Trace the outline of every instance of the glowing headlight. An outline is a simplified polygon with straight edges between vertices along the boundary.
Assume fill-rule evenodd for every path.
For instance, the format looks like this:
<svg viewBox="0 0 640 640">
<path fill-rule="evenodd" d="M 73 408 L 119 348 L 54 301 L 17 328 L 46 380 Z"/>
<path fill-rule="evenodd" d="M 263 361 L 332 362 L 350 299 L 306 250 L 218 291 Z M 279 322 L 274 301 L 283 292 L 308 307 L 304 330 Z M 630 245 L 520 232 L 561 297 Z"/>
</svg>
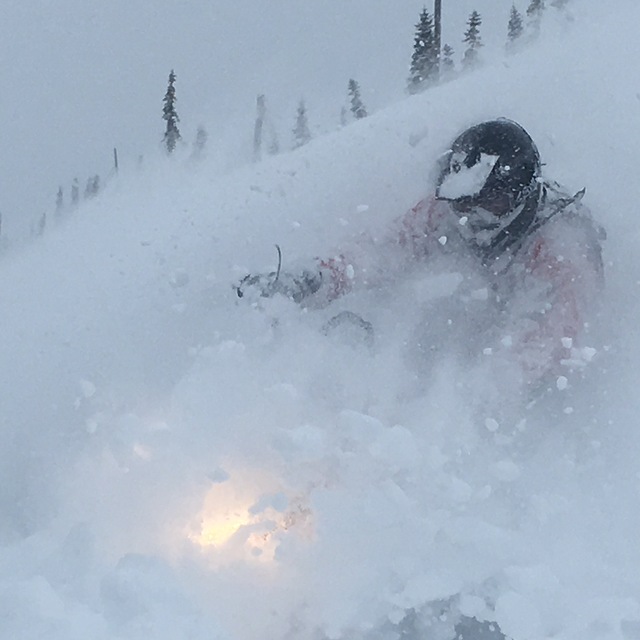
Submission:
<svg viewBox="0 0 640 640">
<path fill-rule="evenodd" d="M 300 499 L 292 500 L 279 490 L 264 493 L 265 488 L 276 488 L 276 482 L 251 474 L 234 474 L 233 477 L 212 486 L 205 496 L 202 509 L 188 536 L 191 541 L 204 550 L 211 553 L 219 559 L 232 560 L 250 557 L 265 561 L 273 560 L 277 548 L 288 531 L 294 529 L 306 538 L 310 535 L 310 511 Z"/>
</svg>

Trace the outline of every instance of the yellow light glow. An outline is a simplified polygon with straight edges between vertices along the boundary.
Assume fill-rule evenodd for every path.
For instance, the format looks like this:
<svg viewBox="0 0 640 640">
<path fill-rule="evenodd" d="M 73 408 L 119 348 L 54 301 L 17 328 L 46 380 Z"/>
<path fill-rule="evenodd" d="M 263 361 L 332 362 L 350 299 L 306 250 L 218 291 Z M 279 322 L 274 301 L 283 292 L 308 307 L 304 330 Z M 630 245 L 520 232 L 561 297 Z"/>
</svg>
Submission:
<svg viewBox="0 0 640 640">
<path fill-rule="evenodd" d="M 202 509 L 195 524 L 188 534 L 189 540 L 209 553 L 213 552 L 212 558 L 218 563 L 240 559 L 264 562 L 269 562 L 274 559 L 276 550 L 282 539 L 292 529 L 296 529 L 304 536 L 309 533 L 311 512 L 298 500 L 291 501 L 288 510 L 281 512 L 269 506 L 256 513 L 252 513 L 252 508 L 264 493 L 277 492 L 279 488 L 272 478 L 255 472 L 235 473 L 232 477 L 211 487 L 205 496 Z"/>
<path fill-rule="evenodd" d="M 242 527 L 251 523 L 251 519 L 248 512 L 243 513 L 235 513 L 216 518 L 215 516 L 203 520 L 201 530 L 198 535 L 192 536 L 192 540 L 201 546 L 208 546 L 221 547 L 231 539 Z"/>
</svg>

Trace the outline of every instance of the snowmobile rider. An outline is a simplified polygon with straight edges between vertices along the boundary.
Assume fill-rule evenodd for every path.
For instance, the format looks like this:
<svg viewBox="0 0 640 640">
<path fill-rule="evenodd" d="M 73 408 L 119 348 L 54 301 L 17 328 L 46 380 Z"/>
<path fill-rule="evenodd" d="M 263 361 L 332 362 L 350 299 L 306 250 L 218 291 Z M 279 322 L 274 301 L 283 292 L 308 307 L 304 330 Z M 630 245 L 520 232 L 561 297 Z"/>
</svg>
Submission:
<svg viewBox="0 0 640 640">
<path fill-rule="evenodd" d="M 525 129 L 511 120 L 501 118 L 472 126 L 459 135 L 436 165 L 435 190 L 399 220 L 388 242 L 403 258 L 387 261 L 379 247 L 359 247 L 321 261 L 297 274 L 275 273 L 245 276 L 237 288 L 237 296 L 243 297 L 251 290 L 266 298 L 279 293 L 297 302 L 325 304 L 360 287 L 371 287 L 382 281 L 406 277 L 414 267 L 447 255 L 469 262 L 482 274 L 496 311 L 489 333 L 494 338 L 490 349 L 485 338 L 479 353 L 490 356 L 503 376 L 516 377 L 525 388 L 538 387 L 581 366 L 580 340 L 593 301 L 604 280 L 600 241 L 605 237 L 582 202 L 584 190 L 569 196 L 557 184 L 542 179 L 540 156 L 537 147 Z"/>
</svg>

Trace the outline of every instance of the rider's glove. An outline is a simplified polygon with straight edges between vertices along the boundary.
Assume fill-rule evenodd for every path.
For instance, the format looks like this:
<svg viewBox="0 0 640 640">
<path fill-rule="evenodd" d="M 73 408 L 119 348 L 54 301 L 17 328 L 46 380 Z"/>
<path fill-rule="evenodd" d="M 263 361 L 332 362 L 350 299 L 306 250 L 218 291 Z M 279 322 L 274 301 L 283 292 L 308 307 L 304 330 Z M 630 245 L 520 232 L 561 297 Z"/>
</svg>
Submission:
<svg viewBox="0 0 640 640">
<path fill-rule="evenodd" d="M 266 274 L 248 275 L 243 278 L 235 289 L 239 298 L 255 296 L 270 298 L 277 294 L 282 295 L 298 303 L 318 291 L 322 283 L 322 272 L 305 269 L 299 274 L 280 273 L 274 272 Z"/>
</svg>

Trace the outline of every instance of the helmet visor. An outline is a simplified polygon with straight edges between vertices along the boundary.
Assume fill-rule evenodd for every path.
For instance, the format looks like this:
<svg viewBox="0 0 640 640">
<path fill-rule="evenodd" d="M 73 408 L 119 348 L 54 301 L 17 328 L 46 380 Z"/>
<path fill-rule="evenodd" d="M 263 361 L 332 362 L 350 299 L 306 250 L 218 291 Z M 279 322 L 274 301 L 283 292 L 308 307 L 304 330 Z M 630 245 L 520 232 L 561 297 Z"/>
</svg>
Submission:
<svg viewBox="0 0 640 640">
<path fill-rule="evenodd" d="M 472 197 L 464 197 L 452 200 L 449 200 L 451 207 L 458 213 L 467 215 L 475 209 L 480 208 L 492 214 L 497 217 L 503 217 L 513 210 L 515 204 L 512 195 L 508 192 L 487 191 Z"/>
</svg>

